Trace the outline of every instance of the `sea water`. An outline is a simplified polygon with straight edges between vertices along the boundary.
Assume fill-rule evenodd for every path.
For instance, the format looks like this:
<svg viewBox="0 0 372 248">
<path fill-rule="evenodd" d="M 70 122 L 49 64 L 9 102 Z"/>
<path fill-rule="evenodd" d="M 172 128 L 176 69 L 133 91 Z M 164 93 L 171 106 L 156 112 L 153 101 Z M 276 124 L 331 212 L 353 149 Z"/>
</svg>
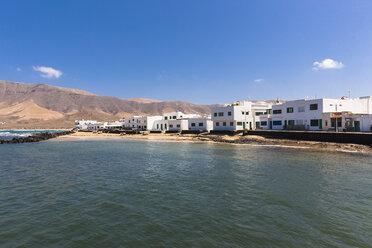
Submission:
<svg viewBox="0 0 372 248">
<path fill-rule="evenodd" d="M 30 144 L 0 145 L 0 247 L 372 247 L 372 156 L 368 155 L 334 152 L 323 152 L 300 149 L 167 142 L 115 140 L 67 141 L 52 140 L 44 142 Z"/>
</svg>

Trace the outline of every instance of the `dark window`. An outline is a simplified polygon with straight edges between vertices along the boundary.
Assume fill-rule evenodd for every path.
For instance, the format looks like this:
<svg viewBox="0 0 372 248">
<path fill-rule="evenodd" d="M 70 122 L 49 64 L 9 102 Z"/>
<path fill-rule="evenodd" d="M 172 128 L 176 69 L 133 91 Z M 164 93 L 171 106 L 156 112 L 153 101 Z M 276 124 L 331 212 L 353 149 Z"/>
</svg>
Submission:
<svg viewBox="0 0 372 248">
<path fill-rule="evenodd" d="M 217 117 L 217 112 L 216 113 L 215 111 L 214 116 Z"/>
<path fill-rule="evenodd" d="M 173 116 L 173 119 L 176 119 L 176 116 Z"/>
<path fill-rule="evenodd" d="M 293 113 L 294 111 L 293 107 L 288 107 L 287 109 L 287 113 Z"/>
<path fill-rule="evenodd" d="M 157 129 L 159 129 L 159 124 L 157 124 Z"/>
<path fill-rule="evenodd" d="M 310 110 L 318 110 L 318 104 L 310 104 Z"/>
<path fill-rule="evenodd" d="M 255 116 L 259 116 L 265 114 L 262 112 L 255 112 Z"/>
<path fill-rule="evenodd" d="M 219 126 L 219 122 L 216 122 L 216 126 Z"/>
<path fill-rule="evenodd" d="M 231 116 L 231 111 L 229 111 L 228 114 L 228 116 Z"/>
<path fill-rule="evenodd" d="M 313 119 L 311 120 L 310 121 L 310 125 L 313 126 L 319 126 L 319 120 L 317 119 Z"/>
<path fill-rule="evenodd" d="M 168 117 L 163 118 L 166 120 L 168 120 Z"/>
<path fill-rule="evenodd" d="M 164 124 L 165 128 L 166 130 L 167 128 L 167 124 Z"/>
<path fill-rule="evenodd" d="M 230 126 L 233 126 L 234 124 L 234 122 L 230 122 Z"/>
<path fill-rule="evenodd" d="M 249 112 L 246 112 L 246 115 L 249 115 Z"/>
<path fill-rule="evenodd" d="M 224 113 L 223 112 L 219 112 L 218 115 L 220 116 L 224 116 Z"/>
<path fill-rule="evenodd" d="M 173 128 L 173 125 L 171 124 L 168 126 L 171 128 Z"/>
<path fill-rule="evenodd" d="M 223 122 L 223 126 L 226 126 L 226 122 Z"/>
<path fill-rule="evenodd" d="M 191 126 L 194 127 L 195 127 L 196 124 L 195 123 L 191 123 Z"/>
<path fill-rule="evenodd" d="M 242 122 L 237 122 L 237 126 L 242 126 Z"/>
<path fill-rule="evenodd" d="M 261 126 L 267 126 L 267 121 L 261 121 Z"/>
<path fill-rule="evenodd" d="M 273 125 L 277 126 L 282 125 L 282 121 L 273 121 Z"/>
<path fill-rule="evenodd" d="M 203 125 L 202 121 L 200 124 L 199 122 L 199 126 L 203 126 Z"/>
<path fill-rule="evenodd" d="M 180 124 L 177 124 L 177 128 L 180 128 Z"/>
<path fill-rule="evenodd" d="M 288 126 L 294 126 L 295 125 L 295 121 L 293 120 L 288 120 Z"/>
<path fill-rule="evenodd" d="M 280 109 L 276 110 L 273 110 L 273 114 L 281 114 L 282 112 L 282 110 Z"/>
</svg>

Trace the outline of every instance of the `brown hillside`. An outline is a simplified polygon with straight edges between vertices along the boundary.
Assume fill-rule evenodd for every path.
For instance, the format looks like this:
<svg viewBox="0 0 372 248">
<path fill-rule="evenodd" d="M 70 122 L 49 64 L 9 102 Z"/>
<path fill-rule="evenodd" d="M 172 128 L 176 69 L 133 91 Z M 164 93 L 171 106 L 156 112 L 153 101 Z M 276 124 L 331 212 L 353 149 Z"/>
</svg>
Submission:
<svg viewBox="0 0 372 248">
<path fill-rule="evenodd" d="M 161 101 L 141 98 L 127 99 L 121 99 L 114 97 L 100 96 L 81 90 L 64 88 L 41 84 L 32 84 L 3 81 L 0 80 L 0 122 L 6 122 L 1 128 L 71 128 L 74 124 L 74 120 L 79 119 L 94 119 L 102 121 L 118 120 L 119 118 L 134 115 L 160 115 L 165 112 L 176 111 L 180 111 L 188 113 L 210 114 L 211 105 L 201 105 L 178 101 Z"/>
</svg>

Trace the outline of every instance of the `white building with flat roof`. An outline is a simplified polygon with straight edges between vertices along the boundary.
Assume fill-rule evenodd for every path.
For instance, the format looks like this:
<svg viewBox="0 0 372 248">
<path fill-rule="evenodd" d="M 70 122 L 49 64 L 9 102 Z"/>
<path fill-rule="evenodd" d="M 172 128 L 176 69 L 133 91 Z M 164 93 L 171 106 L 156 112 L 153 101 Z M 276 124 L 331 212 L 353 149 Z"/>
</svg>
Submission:
<svg viewBox="0 0 372 248">
<path fill-rule="evenodd" d="M 250 130 L 255 129 L 260 127 L 260 116 L 266 114 L 268 109 L 270 109 L 272 104 L 265 102 L 239 101 L 229 104 L 222 107 L 216 107 L 212 108 L 212 112 L 213 130 L 224 130 L 229 131 L 249 129 Z"/>
<path fill-rule="evenodd" d="M 202 117 L 198 114 L 185 114 L 179 111 L 175 112 L 172 112 L 164 114 L 162 119 L 154 121 L 154 130 L 161 131 L 178 131 L 187 130 L 190 128 L 189 127 L 188 123 L 190 119 L 198 118 Z"/>
<path fill-rule="evenodd" d="M 372 101 L 371 97 L 366 97 L 354 99 L 344 98 L 338 99 L 325 99 L 327 98 L 307 100 L 305 99 L 290 101 L 283 103 L 272 105 L 272 109 L 268 111 L 267 115 L 262 115 L 260 124 L 261 128 L 268 130 L 280 130 L 284 129 L 291 130 L 335 130 L 337 125 L 337 130 L 342 132 L 346 127 L 346 123 L 345 116 L 343 117 L 342 113 L 371 114 L 372 108 Z M 356 122 L 356 126 L 361 124 Z"/>
<path fill-rule="evenodd" d="M 213 130 L 213 122 L 210 117 L 205 117 L 207 118 L 194 118 L 188 119 L 188 130 L 199 130 L 208 131 Z"/>
<path fill-rule="evenodd" d="M 93 124 L 99 123 L 95 120 L 86 120 L 82 119 L 84 120 L 75 120 L 75 128 L 79 130 L 86 130 L 88 129 L 88 125 Z"/>
</svg>

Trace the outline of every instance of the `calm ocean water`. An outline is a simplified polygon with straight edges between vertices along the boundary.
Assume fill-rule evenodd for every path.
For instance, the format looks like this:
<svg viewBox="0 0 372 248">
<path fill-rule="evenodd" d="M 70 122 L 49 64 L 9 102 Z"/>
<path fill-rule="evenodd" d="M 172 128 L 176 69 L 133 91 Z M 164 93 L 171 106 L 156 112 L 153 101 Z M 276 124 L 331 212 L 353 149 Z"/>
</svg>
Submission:
<svg viewBox="0 0 372 248">
<path fill-rule="evenodd" d="M 318 152 L 298 149 L 204 144 L 134 141 L 61 141 L 54 140 L 32 144 L 0 145 L 0 247 L 372 247 L 372 156 L 342 153 Z"/>
</svg>

